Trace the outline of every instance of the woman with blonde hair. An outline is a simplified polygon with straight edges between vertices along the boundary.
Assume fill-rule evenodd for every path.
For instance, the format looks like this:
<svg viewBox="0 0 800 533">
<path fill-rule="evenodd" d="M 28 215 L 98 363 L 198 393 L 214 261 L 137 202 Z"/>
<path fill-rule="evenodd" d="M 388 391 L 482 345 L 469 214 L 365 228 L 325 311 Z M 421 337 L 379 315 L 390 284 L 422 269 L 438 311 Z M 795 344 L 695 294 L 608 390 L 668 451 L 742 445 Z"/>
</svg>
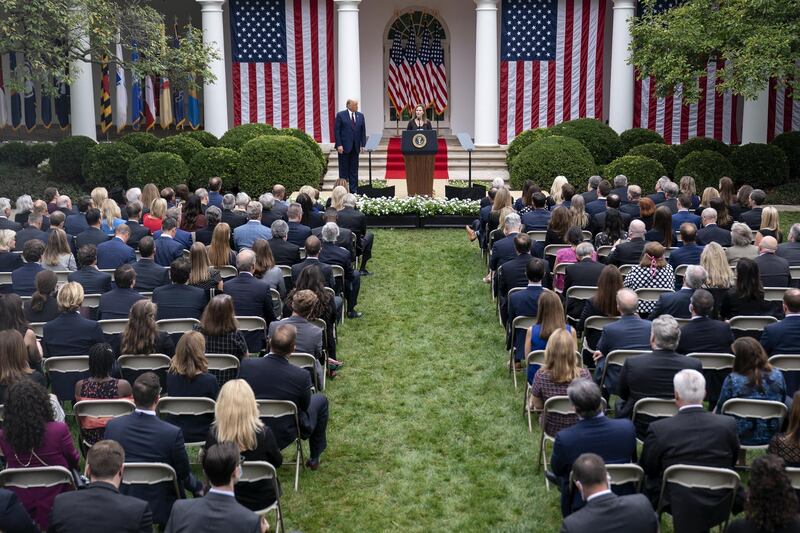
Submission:
<svg viewBox="0 0 800 533">
<path fill-rule="evenodd" d="M 163 354 L 171 357 L 175 350 L 175 345 L 168 333 L 158 330 L 155 319 L 157 306 L 148 299 L 136 301 L 130 310 L 128 322 L 120 337 L 120 354 L 147 355 L 155 353 Z"/>
<path fill-rule="evenodd" d="M 563 199 L 563 186 L 569 182 L 566 177 L 562 175 L 558 175 L 554 180 L 551 186 L 550 193 L 550 198 L 552 198 L 554 205 L 558 205 L 562 203 Z"/>
<path fill-rule="evenodd" d="M 783 242 L 783 236 L 780 230 L 780 224 L 779 211 L 774 207 L 768 206 L 763 208 L 761 219 L 760 228 L 756 234 L 755 241 L 755 245 L 759 246 L 762 238 L 768 236 L 774 237 L 779 243 Z"/>
<path fill-rule="evenodd" d="M 84 289 L 78 282 L 70 282 L 61 287 L 57 295 L 57 301 L 60 312 L 59 316 L 44 325 L 42 344 L 45 356 L 50 357 L 69 355 L 86 355 L 93 344 L 105 342 L 103 333 L 99 324 L 95 321 L 82 317 L 79 312 L 84 299 Z"/>
<path fill-rule="evenodd" d="M 190 256 L 191 268 L 188 285 L 198 287 L 208 292 L 211 288 L 221 292 L 223 289 L 223 282 L 219 270 L 213 267 L 209 259 L 208 252 L 205 245 L 199 242 L 195 242 L 190 249 Z"/>
<path fill-rule="evenodd" d="M 686 175 L 682 177 L 679 182 L 679 186 L 680 194 L 684 194 L 689 195 L 692 199 L 691 209 L 697 209 L 700 203 L 700 199 L 696 191 L 696 186 L 695 179 L 691 176 Z"/>
<path fill-rule="evenodd" d="M 219 387 L 216 377 L 208 372 L 208 361 L 205 355 L 205 341 L 202 334 L 195 331 L 190 331 L 183 334 L 178 343 L 166 377 L 166 388 L 170 396 L 179 397 L 198 397 L 216 400 L 219 391 Z M 181 428 L 186 442 L 194 442 L 203 441 L 206 437 L 214 418 L 209 414 L 201 417 L 189 415 L 168 416 L 167 421 Z"/>
<path fill-rule="evenodd" d="M 331 195 L 327 199 L 325 203 L 325 208 L 330 208 L 333 204 L 333 191 L 335 191 L 337 187 L 341 187 L 346 191 L 343 193 L 339 192 L 342 200 L 346 193 L 349 193 L 349 183 L 347 179 L 338 178 L 334 183 Z"/>
<path fill-rule="evenodd" d="M 11 272 L 24 264 L 24 262 L 20 254 L 13 253 L 12 251 L 16 246 L 16 232 L 9 229 L 0 229 L 0 272 Z"/>
<path fill-rule="evenodd" d="M 646 242 L 642 258 L 639 264 L 633 266 L 624 279 L 624 287 L 634 290 L 642 288 L 656 288 L 674 290 L 675 282 L 673 268 L 664 258 L 665 247 L 657 241 Z M 655 307 L 657 301 L 645 301 L 639 300 L 637 312 L 643 316 L 649 315 Z"/>
<path fill-rule="evenodd" d="M 224 266 L 236 264 L 236 253 L 230 248 L 231 232 L 230 225 L 224 222 L 219 222 L 213 230 L 211 243 L 208 248 L 208 258 L 212 267 L 220 269 Z"/>
<path fill-rule="evenodd" d="M 162 224 L 167 212 L 167 201 L 162 198 L 157 198 L 152 201 L 149 207 L 149 213 L 145 214 L 143 218 L 142 224 L 149 229 L 152 234 L 162 229 Z"/>
<path fill-rule="evenodd" d="M 156 185 L 152 183 L 149 183 L 144 186 L 140 199 L 142 204 L 144 213 L 148 213 L 150 209 L 150 206 L 154 200 L 160 198 L 160 193 Z"/>
<path fill-rule="evenodd" d="M 340 185 L 336 185 L 331 194 L 331 206 L 338 211 L 342 210 L 344 206 L 343 204 L 344 198 L 348 194 L 348 189 Z"/>
<path fill-rule="evenodd" d="M 272 430 L 261 422 L 257 403 L 252 389 L 248 383 L 241 379 L 233 379 L 224 384 L 219 393 L 215 409 L 215 419 L 209 431 L 203 448 L 204 452 L 219 442 L 233 442 L 238 446 L 241 454 L 245 461 L 266 461 L 277 469 L 282 465 L 283 458 Z M 237 502 L 254 511 L 265 508 L 272 504 L 278 496 L 274 493 L 271 481 L 264 480 L 258 482 L 234 485 L 234 491 Z"/>
<path fill-rule="evenodd" d="M 700 203 L 697 210 L 701 212 L 696 214 L 700 215 L 702 210 L 707 207 L 710 207 L 710 203 L 713 198 L 720 198 L 720 193 L 715 188 L 711 187 L 706 187 L 703 191 Z"/>
<path fill-rule="evenodd" d="M 74 257 L 71 251 L 65 231 L 60 228 L 51 228 L 49 237 L 43 254 L 41 260 L 41 264 L 45 269 L 53 271 L 77 271 L 77 265 Z"/>
<path fill-rule="evenodd" d="M 106 199 L 102 205 L 101 210 L 102 219 L 101 230 L 110 236 L 114 235 L 114 232 L 117 226 L 126 223 L 121 217 L 121 212 L 116 202 L 112 199 Z"/>
<path fill-rule="evenodd" d="M 101 209 L 105 201 L 109 198 L 107 189 L 103 187 L 96 187 L 91 191 L 90 195 L 92 199 L 93 204 L 96 209 Z"/>
<path fill-rule="evenodd" d="M 570 225 L 579 227 L 581 230 L 589 228 L 589 217 L 585 210 L 585 199 L 579 194 L 577 194 L 572 197 L 569 210 L 571 219 Z"/>
<path fill-rule="evenodd" d="M 524 358 L 532 351 L 542 350 L 546 348 L 548 340 L 555 331 L 565 330 L 571 334 L 577 344 L 577 336 L 575 330 L 570 326 L 566 324 L 564 308 L 560 298 L 554 291 L 544 291 L 538 300 L 536 322 L 526 333 Z M 530 365 L 528 369 L 528 382 L 531 383 L 538 369 L 538 365 Z"/>
<path fill-rule="evenodd" d="M 718 316 L 723 298 L 732 285 L 734 278 L 725 250 L 722 246 L 715 242 L 711 242 L 705 246 L 701 254 L 700 260 L 700 264 L 705 270 L 707 274 L 706 285 L 703 287 L 710 292 L 714 297 L 715 304 L 713 318 Z"/>
</svg>

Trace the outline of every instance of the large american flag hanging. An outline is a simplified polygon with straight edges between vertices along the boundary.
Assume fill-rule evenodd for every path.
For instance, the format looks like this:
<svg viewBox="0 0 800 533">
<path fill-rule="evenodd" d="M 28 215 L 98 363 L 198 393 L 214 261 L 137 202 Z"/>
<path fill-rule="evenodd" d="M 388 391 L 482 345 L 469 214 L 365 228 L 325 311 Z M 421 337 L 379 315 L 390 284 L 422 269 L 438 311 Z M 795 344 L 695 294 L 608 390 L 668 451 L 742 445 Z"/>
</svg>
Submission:
<svg viewBox="0 0 800 533">
<path fill-rule="evenodd" d="M 499 143 L 506 144 L 522 131 L 532 128 L 552 126 L 563 121 L 585 117 L 602 118 L 604 33 L 606 0 L 503 0 L 501 34 L 500 107 Z"/>
<path fill-rule="evenodd" d="M 422 45 L 418 51 L 416 45 L 416 33 L 410 33 L 404 47 L 400 33 L 395 34 L 389 54 L 389 61 L 387 91 L 392 104 L 399 114 L 406 109 L 413 109 L 418 104 L 426 108 L 431 107 L 440 115 L 448 106 L 447 74 L 444 59 L 444 52 L 440 37 L 432 35 L 428 30 L 422 34 Z"/>
<path fill-rule="evenodd" d="M 670 96 L 657 98 L 655 92 L 655 79 L 647 78 L 635 81 L 633 126 L 655 130 L 664 137 L 667 144 L 680 144 L 693 137 L 710 137 L 729 144 L 738 143 L 738 136 L 737 114 L 738 98 L 729 92 L 721 93 L 716 92 L 717 70 L 726 66 L 725 60 L 712 60 L 708 62 L 705 76 L 699 79 L 701 97 L 696 104 L 683 103 L 681 86 L 676 88 Z M 655 12 L 661 12 L 680 4 L 683 0 L 656 0 Z M 643 8 L 640 3 L 639 13 Z"/>
<path fill-rule="evenodd" d="M 800 98 L 794 98 L 792 89 L 786 85 L 782 87 L 778 85 L 775 79 L 771 79 L 769 87 L 768 120 L 767 140 L 772 141 L 776 135 L 786 132 L 795 131 L 800 131 Z"/>
<path fill-rule="evenodd" d="M 279 127 L 293 127 L 305 131 L 319 142 L 330 142 L 333 137 L 334 91 L 333 36 L 333 0 L 230 0 L 231 43 L 233 56 L 232 72 L 234 124 L 267 123 Z"/>
</svg>

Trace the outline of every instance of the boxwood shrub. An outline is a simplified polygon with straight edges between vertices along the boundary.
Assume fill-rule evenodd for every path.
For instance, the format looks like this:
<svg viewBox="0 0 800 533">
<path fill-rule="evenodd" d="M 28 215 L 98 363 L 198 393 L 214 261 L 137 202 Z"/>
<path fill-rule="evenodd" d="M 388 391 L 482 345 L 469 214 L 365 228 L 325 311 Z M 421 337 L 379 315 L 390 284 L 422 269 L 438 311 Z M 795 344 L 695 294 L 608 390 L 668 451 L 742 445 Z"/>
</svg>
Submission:
<svg viewBox="0 0 800 533">
<path fill-rule="evenodd" d="M 295 137 L 280 135 L 266 135 L 248 141 L 241 149 L 237 169 L 240 189 L 253 196 L 257 196 L 279 183 L 285 186 L 288 194 L 297 190 L 304 185 L 319 186 L 322 175 L 322 167 L 318 159 L 304 143 Z"/>
<path fill-rule="evenodd" d="M 120 141 L 130 145 L 137 149 L 137 151 L 141 154 L 157 151 L 159 139 L 153 134 L 145 132 L 131 132 L 121 137 Z"/>
<path fill-rule="evenodd" d="M 139 156 L 129 165 L 127 177 L 129 187 L 143 187 L 149 183 L 153 183 L 160 188 L 186 182 L 189 175 L 188 167 L 181 157 L 173 153 L 157 152 L 150 152 Z"/>
<path fill-rule="evenodd" d="M 6 162 L 20 167 L 29 166 L 33 166 L 30 164 L 31 156 L 31 149 L 29 145 L 23 142 L 17 141 L 13 141 L 0 145 L 0 162 Z"/>
<path fill-rule="evenodd" d="M 674 169 L 677 164 L 679 159 L 673 147 L 665 144 L 653 143 L 648 143 L 635 146 L 628 151 L 626 155 L 637 156 L 644 156 L 655 160 L 662 164 L 668 176 L 673 177 Z"/>
<path fill-rule="evenodd" d="M 688 175 L 694 177 L 697 190 L 701 191 L 708 187 L 718 187 L 719 179 L 725 176 L 731 176 L 735 173 L 733 167 L 728 159 L 717 151 L 709 150 L 693 151 L 681 160 L 676 167 L 674 173 L 675 176 L 681 176 Z"/>
<path fill-rule="evenodd" d="M 623 147 L 618 134 L 607 125 L 597 119 L 583 118 L 562 123 L 550 128 L 553 134 L 569 137 L 579 140 L 590 152 L 596 164 L 607 164 L 623 154 Z"/>
<path fill-rule="evenodd" d="M 620 140 L 623 146 L 623 153 L 628 154 L 633 147 L 646 144 L 651 144 L 656 143 L 661 144 L 665 144 L 665 140 L 658 132 L 644 128 L 633 128 L 620 133 Z"/>
<path fill-rule="evenodd" d="M 530 179 L 540 184 L 549 183 L 558 175 L 564 175 L 573 184 L 583 183 L 592 175 L 596 173 L 596 166 L 590 152 L 581 142 L 569 137 L 557 136 L 548 136 L 527 146 L 515 159 L 510 175 L 511 187 L 520 191 L 525 180 Z"/>
<path fill-rule="evenodd" d="M 29 166 L 37 166 L 44 161 L 50 158 L 53 150 L 54 144 L 47 142 L 38 142 L 29 146 L 30 150 Z"/>
<path fill-rule="evenodd" d="M 780 134 L 773 139 L 772 144 L 780 148 L 785 154 L 789 163 L 790 175 L 793 179 L 800 179 L 800 131 L 793 131 Z"/>
<path fill-rule="evenodd" d="M 286 135 L 294 137 L 300 140 L 310 149 L 319 160 L 323 169 L 323 175 L 327 170 L 328 161 L 327 156 L 323 152 L 318 143 L 312 137 L 302 130 L 295 128 L 284 128 L 278 131 L 280 135 Z"/>
<path fill-rule="evenodd" d="M 82 177 L 82 164 L 88 150 L 98 144 L 93 140 L 85 136 L 72 136 L 63 139 L 54 145 L 49 162 L 52 176 L 56 179 L 79 181 Z"/>
<path fill-rule="evenodd" d="M 716 139 L 704 137 L 696 137 L 687 140 L 685 143 L 675 146 L 674 148 L 680 160 L 684 158 L 692 152 L 708 150 L 715 151 L 726 157 L 730 155 L 730 148 L 724 143 Z"/>
<path fill-rule="evenodd" d="M 239 155 L 235 150 L 221 147 L 210 147 L 202 150 L 193 157 L 189 165 L 189 170 L 194 184 L 203 185 L 207 182 L 209 178 L 217 176 L 222 179 L 224 187 L 229 190 L 238 183 L 236 171 Z"/>
<path fill-rule="evenodd" d="M 734 169 L 733 180 L 738 185 L 749 184 L 755 188 L 765 188 L 782 185 L 789 179 L 789 164 L 786 154 L 778 146 L 756 143 L 750 143 L 739 147 L 731 154 L 730 159 Z"/>
<path fill-rule="evenodd" d="M 546 128 L 537 128 L 524 131 L 514 138 L 508 146 L 507 151 L 506 160 L 509 171 L 512 169 L 514 159 L 529 145 L 549 135 L 555 135 L 552 131 Z"/>
<path fill-rule="evenodd" d="M 118 142 L 98 143 L 89 149 L 83 161 L 82 171 L 87 189 L 101 186 L 109 189 L 116 187 L 127 188 L 127 174 L 129 166 L 140 154 L 134 147 L 126 143 Z"/>
<path fill-rule="evenodd" d="M 188 131 L 180 134 L 180 135 L 188 137 L 198 141 L 206 148 L 212 147 L 216 147 L 219 143 L 219 139 L 215 136 L 209 132 L 201 130 L 195 131 Z"/>
<path fill-rule="evenodd" d="M 219 140 L 218 146 L 233 149 L 237 151 L 241 150 L 244 144 L 253 139 L 265 135 L 275 135 L 278 131 L 275 127 L 265 124 L 245 124 L 233 128 L 227 131 Z"/>
<path fill-rule="evenodd" d="M 621 174 L 626 176 L 630 185 L 636 184 L 640 186 L 643 194 L 647 194 L 655 190 L 655 185 L 659 178 L 667 173 L 665 168 L 658 160 L 642 155 L 632 155 L 630 154 L 616 159 L 605 166 L 603 176 L 608 180 L 613 182 L 613 178 L 617 175 Z"/>
<path fill-rule="evenodd" d="M 183 135 L 176 135 L 174 136 L 166 137 L 159 140 L 157 150 L 160 152 L 173 153 L 181 157 L 186 164 L 188 165 L 195 154 L 204 149 L 203 145 L 198 141 L 190 137 Z"/>
</svg>

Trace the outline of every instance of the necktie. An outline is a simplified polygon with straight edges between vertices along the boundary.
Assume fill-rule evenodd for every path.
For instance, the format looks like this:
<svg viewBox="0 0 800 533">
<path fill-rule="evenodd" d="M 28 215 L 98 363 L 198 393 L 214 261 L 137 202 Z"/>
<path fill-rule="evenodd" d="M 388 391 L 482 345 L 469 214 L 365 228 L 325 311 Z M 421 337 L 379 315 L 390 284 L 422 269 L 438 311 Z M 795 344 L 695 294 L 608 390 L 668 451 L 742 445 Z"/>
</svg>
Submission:
<svg viewBox="0 0 800 533">
<path fill-rule="evenodd" d="M 355 125 L 356 121 L 355 119 L 355 115 L 352 111 L 350 114 L 353 125 Z"/>
</svg>

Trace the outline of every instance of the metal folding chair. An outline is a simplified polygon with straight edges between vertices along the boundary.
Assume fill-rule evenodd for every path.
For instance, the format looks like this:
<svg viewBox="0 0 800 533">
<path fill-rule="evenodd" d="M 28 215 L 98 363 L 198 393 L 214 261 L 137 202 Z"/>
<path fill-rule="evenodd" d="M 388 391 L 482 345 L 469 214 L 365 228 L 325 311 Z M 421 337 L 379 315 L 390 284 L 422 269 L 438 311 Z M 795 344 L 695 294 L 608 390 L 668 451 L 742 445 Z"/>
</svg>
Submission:
<svg viewBox="0 0 800 533">
<path fill-rule="evenodd" d="M 634 405 L 631 419 L 635 425 L 638 416 L 649 416 L 653 418 L 666 418 L 671 417 L 677 414 L 679 410 L 673 399 L 663 399 L 647 397 L 638 400 Z M 637 436 L 637 442 L 641 444 L 642 442 Z"/>
<path fill-rule="evenodd" d="M 121 399 L 100 399 L 96 400 L 85 400 L 74 403 L 73 412 L 77 418 L 85 417 L 100 419 L 117 418 L 134 412 L 135 408 L 134 403 L 129 400 Z M 81 442 L 84 452 L 87 452 L 90 447 L 81 429 Z"/>
<path fill-rule="evenodd" d="M 301 467 L 304 467 L 304 463 L 302 445 L 302 438 L 299 421 L 299 415 L 297 407 L 293 402 L 285 400 L 257 400 L 260 418 L 264 420 L 266 425 L 272 420 L 289 416 L 294 419 L 296 432 L 295 445 L 296 447 L 294 464 L 295 468 L 295 472 L 294 491 L 299 491 L 299 476 Z"/>
<path fill-rule="evenodd" d="M 288 360 L 293 365 L 307 370 L 311 372 L 313 385 L 314 383 L 315 390 L 319 392 L 324 391 L 326 383 L 325 377 L 326 373 L 323 368 L 322 377 L 321 381 L 316 370 L 317 359 L 311 354 L 299 352 L 290 354 Z"/>
<path fill-rule="evenodd" d="M 71 472 L 67 468 L 59 466 L 47 466 L 45 467 L 13 468 L 6 468 L 0 472 L 0 486 L 7 487 L 13 487 L 21 489 L 46 488 L 62 485 L 68 485 L 73 489 L 75 489 L 74 481 Z"/>
<path fill-rule="evenodd" d="M 162 319 L 157 321 L 156 324 L 159 330 L 167 333 L 171 335 L 182 334 L 193 330 L 194 326 L 201 324 L 199 320 L 191 318 L 178 318 L 176 319 Z"/>
<path fill-rule="evenodd" d="M 532 231 L 527 231 L 527 233 L 533 241 L 544 242 L 546 239 L 547 230 L 530 230 Z"/>
<path fill-rule="evenodd" d="M 600 382 L 600 388 L 603 389 L 608 369 L 611 366 L 618 366 L 622 367 L 626 359 L 650 352 L 646 350 L 614 350 L 605 356 L 606 360 L 603 369 Z"/>
<path fill-rule="evenodd" d="M 262 317 L 256 316 L 235 316 L 239 326 L 239 330 L 244 334 L 248 344 L 248 349 L 251 353 L 260 351 L 266 345 L 267 323 Z M 253 335 L 246 335 L 251 332 Z"/>
<path fill-rule="evenodd" d="M 778 322 L 776 318 L 771 316 L 736 316 L 729 319 L 729 324 L 734 333 L 735 337 L 748 336 L 753 336 L 760 339 L 760 334 L 767 325 Z"/>
<path fill-rule="evenodd" d="M 44 369 L 50 380 L 53 392 L 60 402 L 70 402 L 74 400 L 75 396 L 75 386 L 78 381 L 89 377 L 89 355 L 79 355 L 77 356 L 67 356 L 51 357 L 43 360 L 43 365 Z"/>
<path fill-rule="evenodd" d="M 620 273 L 623 277 L 627 275 L 629 273 L 633 266 L 637 266 L 638 265 L 628 264 L 623 264 L 618 267 L 618 269 Z"/>
<path fill-rule="evenodd" d="M 177 499 L 181 499 L 181 492 L 178 485 L 177 476 L 174 469 L 169 465 L 165 463 L 148 462 L 136 463 L 124 462 L 124 475 L 121 482 L 125 485 L 145 485 L 150 486 L 165 483 L 170 483 L 175 493 Z"/>
<path fill-rule="evenodd" d="M 192 417 L 208 422 L 209 427 L 213 420 L 215 409 L 215 402 L 213 399 L 201 397 L 170 397 L 166 396 L 159 399 L 156 410 L 159 415 L 188 417 Z M 200 446 L 204 444 L 206 440 L 191 442 L 185 442 L 185 446 Z"/>
<path fill-rule="evenodd" d="M 229 354 L 206 354 L 206 358 L 208 362 L 208 372 L 216 377 L 218 383 L 220 388 L 228 381 L 237 377 L 239 372 L 240 362 L 236 356 Z"/>
<path fill-rule="evenodd" d="M 673 289 L 651 288 L 640 288 L 635 291 L 640 302 L 657 302 L 662 294 L 673 293 L 674 291 Z"/>
<path fill-rule="evenodd" d="M 566 415 L 575 414 L 575 409 L 567 396 L 553 396 L 545 401 L 543 409 L 540 418 L 541 435 L 539 441 L 539 451 L 537 463 L 537 471 L 544 467 L 545 471 L 548 463 L 546 449 L 546 442 L 555 442 L 555 435 L 548 435 L 546 428 L 546 422 L 548 414 L 555 414 Z M 549 482 L 545 476 L 546 488 L 549 492 L 550 486 Z"/>
<path fill-rule="evenodd" d="M 45 323 L 46 322 L 32 322 L 28 324 L 29 328 L 34 331 L 36 337 L 40 339 L 43 338 L 43 330 Z"/>
<path fill-rule="evenodd" d="M 790 480 L 792 488 L 795 490 L 800 490 L 800 468 L 796 467 L 786 467 L 785 470 Z"/>
<path fill-rule="evenodd" d="M 606 468 L 610 481 L 609 485 L 612 487 L 634 483 L 635 492 L 640 493 L 644 478 L 644 471 L 638 464 L 632 463 L 625 463 L 621 464 L 606 464 Z M 570 503 L 574 496 L 575 485 L 574 484 L 574 477 L 571 470 L 569 479 Z"/>
<path fill-rule="evenodd" d="M 229 279 L 238 276 L 238 270 L 235 266 L 229 265 L 225 265 L 220 268 L 220 275 L 222 279 Z"/>
<path fill-rule="evenodd" d="M 527 354 L 525 362 L 525 373 L 527 376 L 527 367 L 533 364 L 544 365 L 545 359 L 545 350 L 536 350 Z M 529 408 L 530 397 L 532 389 L 532 385 L 526 381 L 526 388 L 524 398 L 523 409 L 527 417 L 529 432 L 532 432 L 532 415 L 534 411 Z M 536 414 L 540 413 L 540 411 L 535 410 Z"/>
<path fill-rule="evenodd" d="M 733 398 L 728 400 L 722 405 L 721 414 L 747 419 L 769 420 L 778 419 L 777 430 L 779 431 L 781 421 L 785 418 L 787 411 L 786 405 L 782 402 L 776 401 L 763 400 L 739 398 Z M 741 448 L 747 450 L 766 450 L 769 444 L 759 445 L 748 445 L 740 444 Z"/>
<path fill-rule="evenodd" d="M 514 354 L 515 341 L 518 334 L 525 335 L 528 329 L 530 329 L 535 323 L 537 317 L 525 316 L 518 316 L 513 321 L 511 325 L 511 348 L 509 354 L 509 363 L 515 389 L 517 388 L 517 380 L 515 367 Z"/>
<path fill-rule="evenodd" d="M 764 298 L 766 301 L 777 302 L 783 302 L 783 297 L 785 292 L 791 288 L 788 287 L 764 287 Z"/>
<path fill-rule="evenodd" d="M 153 372 L 158 376 L 163 390 L 166 391 L 166 373 L 171 363 L 171 359 L 167 356 L 163 354 L 137 355 L 128 355 L 120 355 L 117 361 L 119 367 L 123 378 L 132 384 L 142 374 L 146 372 Z"/>
<path fill-rule="evenodd" d="M 272 485 L 276 500 L 272 505 L 254 512 L 259 515 L 265 515 L 272 511 L 276 512 L 276 524 L 275 529 L 277 533 L 285 531 L 283 519 L 283 514 L 281 505 L 277 474 L 274 466 L 265 461 L 244 461 L 241 466 L 241 476 L 236 484 L 247 484 L 265 481 L 269 481 Z"/>
<path fill-rule="evenodd" d="M 657 508 L 659 523 L 664 510 L 664 500 L 668 482 L 692 489 L 703 489 L 716 491 L 723 490 L 730 491 L 730 507 L 727 516 L 721 525 L 720 531 L 724 531 L 727 527 L 729 516 L 733 508 L 735 497 L 740 481 L 740 476 L 734 471 L 729 469 L 679 464 L 668 467 L 664 472 Z"/>
</svg>

